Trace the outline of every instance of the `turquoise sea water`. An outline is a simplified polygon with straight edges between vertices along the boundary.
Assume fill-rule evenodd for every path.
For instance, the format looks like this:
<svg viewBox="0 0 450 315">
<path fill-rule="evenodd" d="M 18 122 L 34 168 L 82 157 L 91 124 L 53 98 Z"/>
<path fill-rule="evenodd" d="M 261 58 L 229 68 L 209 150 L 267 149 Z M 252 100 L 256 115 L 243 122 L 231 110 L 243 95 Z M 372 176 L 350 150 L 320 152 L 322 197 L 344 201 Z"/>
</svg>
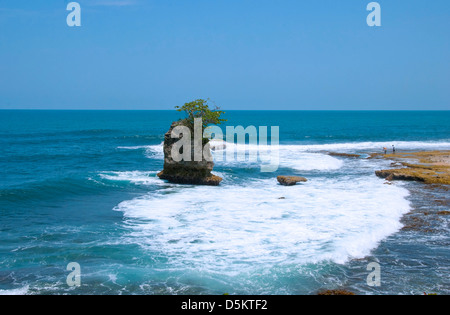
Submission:
<svg viewBox="0 0 450 315">
<path fill-rule="evenodd" d="M 226 113 L 227 126 L 280 126 L 279 169 L 273 173 L 262 173 L 257 162 L 217 161 L 214 172 L 224 178 L 220 187 L 198 187 L 165 183 L 155 176 L 163 167 L 162 143 L 164 134 L 178 115 L 171 111 L 0 111 L 0 294 L 311 294 L 323 289 L 346 288 L 361 294 L 397 294 L 450 293 L 449 216 L 421 216 L 430 229 L 402 229 L 408 216 L 417 213 L 449 210 L 448 191 L 428 188 L 416 183 L 399 183 L 387 185 L 373 174 L 375 170 L 389 167 L 390 161 L 365 159 L 366 154 L 394 145 L 400 151 L 415 150 L 450 149 L 450 112 L 366 112 L 230 111 Z M 368 262 L 380 263 L 382 280 L 380 287 L 369 287 L 366 283 Z M 277 186 L 276 175 L 300 175 L 310 179 L 307 183 L 293 187 Z M 81 287 L 69 287 L 66 282 L 70 261 L 81 265 Z M 363 154 L 359 160 L 326 155 L 328 151 Z"/>
</svg>

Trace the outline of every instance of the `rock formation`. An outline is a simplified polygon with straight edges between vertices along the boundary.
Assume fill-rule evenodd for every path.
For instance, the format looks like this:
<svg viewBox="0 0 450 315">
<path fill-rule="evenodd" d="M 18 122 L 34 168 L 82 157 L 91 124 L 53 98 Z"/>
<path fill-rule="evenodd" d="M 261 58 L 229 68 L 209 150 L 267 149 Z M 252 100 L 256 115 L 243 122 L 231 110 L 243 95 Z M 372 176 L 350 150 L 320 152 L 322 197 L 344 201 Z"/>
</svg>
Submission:
<svg viewBox="0 0 450 315">
<path fill-rule="evenodd" d="M 277 179 L 280 184 L 286 186 L 291 186 L 295 185 L 299 182 L 307 182 L 307 179 L 303 177 L 295 176 L 278 176 Z"/>
<path fill-rule="evenodd" d="M 201 161 L 195 161 L 194 156 L 194 140 L 191 138 L 191 159 L 188 161 L 182 160 L 176 162 L 172 156 L 172 151 L 173 145 L 182 139 L 183 135 L 180 135 L 180 138 L 172 138 L 172 132 L 175 127 L 183 125 L 183 121 L 177 121 L 171 124 L 169 131 L 165 134 L 164 141 L 164 170 L 156 175 L 161 179 L 166 180 L 172 183 L 200 185 L 208 185 L 215 186 L 219 185 L 222 180 L 220 177 L 212 174 L 214 164 L 210 150 L 209 143 L 204 144 L 204 154 Z"/>
<path fill-rule="evenodd" d="M 378 177 L 383 178 L 389 181 L 399 180 L 408 181 L 416 181 L 428 184 L 437 184 L 450 185 L 450 151 L 425 151 L 421 152 L 415 152 L 401 153 L 394 155 L 388 155 L 383 158 L 399 160 L 400 161 L 390 165 L 400 168 L 376 171 L 375 173 Z M 404 160 L 418 160 L 418 163 L 414 164 L 401 161 Z"/>
<path fill-rule="evenodd" d="M 362 156 L 358 154 L 341 153 L 335 152 L 328 152 L 329 157 L 330 156 L 337 157 L 342 157 L 355 158 L 359 158 Z"/>
<path fill-rule="evenodd" d="M 397 180 L 410 181 L 414 181 L 425 182 L 425 178 L 412 172 L 411 173 L 409 169 L 394 169 L 390 170 L 386 170 L 376 171 L 375 174 L 379 177 L 385 179 L 389 181 Z"/>
</svg>

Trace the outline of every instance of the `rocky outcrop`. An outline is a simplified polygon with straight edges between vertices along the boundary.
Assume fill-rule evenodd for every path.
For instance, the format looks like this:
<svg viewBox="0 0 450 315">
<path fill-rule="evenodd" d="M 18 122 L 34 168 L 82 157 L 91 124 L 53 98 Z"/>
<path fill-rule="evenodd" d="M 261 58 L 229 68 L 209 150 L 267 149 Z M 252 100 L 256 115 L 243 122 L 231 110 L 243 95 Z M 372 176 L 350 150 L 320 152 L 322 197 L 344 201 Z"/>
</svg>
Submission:
<svg viewBox="0 0 450 315">
<path fill-rule="evenodd" d="M 156 175 L 161 179 L 166 180 L 172 183 L 200 185 L 208 185 L 215 186 L 219 185 L 222 180 L 220 177 L 212 174 L 214 164 L 210 149 L 209 143 L 203 143 L 204 147 L 204 153 L 201 160 L 195 161 L 194 156 L 195 152 L 194 147 L 194 135 L 192 135 L 191 144 L 191 158 L 187 160 L 176 161 L 172 155 L 172 149 L 175 143 L 184 137 L 180 134 L 180 138 L 172 138 L 172 132 L 175 127 L 184 125 L 182 121 L 177 121 L 171 124 L 169 131 L 165 134 L 164 141 L 164 170 Z"/>
<path fill-rule="evenodd" d="M 376 171 L 375 173 L 377 177 L 383 178 L 389 181 L 401 180 L 402 181 L 413 181 L 422 182 L 428 184 L 439 184 L 450 185 L 450 168 L 448 167 L 437 165 L 429 165 L 416 164 L 402 163 L 404 168 L 385 170 Z"/>
<path fill-rule="evenodd" d="M 358 154 L 339 153 L 335 152 L 328 152 L 328 154 L 329 156 L 338 157 L 356 158 L 360 158 L 362 156 Z"/>
<path fill-rule="evenodd" d="M 295 185 L 299 182 L 307 182 L 307 179 L 303 177 L 295 176 L 278 176 L 277 179 L 280 184 L 286 186 L 291 186 Z"/>
<path fill-rule="evenodd" d="M 387 155 L 382 157 L 386 159 L 397 160 L 391 166 L 400 168 L 376 171 L 375 173 L 378 177 L 386 179 L 390 181 L 398 180 L 409 181 L 416 181 L 428 184 L 450 185 L 450 151 L 421 151 L 419 152 L 410 152 L 398 153 L 395 155 Z M 380 155 L 372 155 L 372 158 L 382 158 Z M 415 160 L 418 162 L 414 164 L 409 163 Z"/>
<path fill-rule="evenodd" d="M 425 178 L 424 178 L 419 175 L 409 172 L 409 170 L 405 169 L 394 169 L 392 170 L 385 170 L 377 171 L 375 172 L 378 177 L 385 179 L 389 181 L 397 180 L 410 181 L 416 181 L 425 182 Z"/>
</svg>

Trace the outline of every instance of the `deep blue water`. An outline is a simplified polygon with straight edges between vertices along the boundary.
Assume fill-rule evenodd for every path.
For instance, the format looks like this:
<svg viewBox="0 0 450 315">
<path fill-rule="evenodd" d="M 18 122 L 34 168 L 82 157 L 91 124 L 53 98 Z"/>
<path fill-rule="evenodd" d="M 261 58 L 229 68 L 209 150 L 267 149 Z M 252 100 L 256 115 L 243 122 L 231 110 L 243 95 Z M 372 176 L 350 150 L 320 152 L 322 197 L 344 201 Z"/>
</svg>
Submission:
<svg viewBox="0 0 450 315">
<path fill-rule="evenodd" d="M 427 200 L 447 199 L 446 192 L 425 190 L 413 183 L 388 186 L 374 176 L 374 171 L 390 164 L 385 161 L 337 158 L 326 155 L 326 151 L 369 153 L 395 145 L 397 150 L 450 149 L 450 112 L 369 112 L 231 111 L 226 113 L 227 125 L 280 126 L 280 166 L 276 173 L 261 173 L 257 163 L 217 162 L 214 170 L 225 179 L 219 187 L 196 187 L 164 183 L 156 178 L 156 172 L 163 168 L 162 143 L 164 134 L 179 114 L 172 111 L 0 111 L 0 292 L 27 294 L 310 294 L 326 288 L 344 287 L 365 294 L 438 292 L 450 294 L 448 218 L 442 217 L 433 233 L 401 230 L 401 218 L 409 212 L 432 207 Z M 310 181 L 291 190 L 278 186 L 275 179 L 280 173 L 306 176 Z M 368 287 L 366 266 L 369 261 L 378 261 L 382 268 L 382 287 Z M 81 287 L 68 287 L 66 265 L 75 261 L 81 265 Z M 448 204 L 440 203 L 439 210 L 448 210 Z"/>
</svg>

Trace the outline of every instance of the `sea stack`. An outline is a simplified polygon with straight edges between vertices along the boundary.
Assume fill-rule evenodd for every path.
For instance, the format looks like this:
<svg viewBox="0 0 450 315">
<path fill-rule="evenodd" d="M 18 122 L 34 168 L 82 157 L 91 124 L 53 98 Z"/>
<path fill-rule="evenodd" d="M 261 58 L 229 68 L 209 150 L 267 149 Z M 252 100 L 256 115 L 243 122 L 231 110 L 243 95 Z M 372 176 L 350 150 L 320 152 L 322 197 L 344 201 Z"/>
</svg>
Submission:
<svg viewBox="0 0 450 315">
<path fill-rule="evenodd" d="M 172 156 L 172 149 L 174 144 L 182 139 L 183 135 L 181 133 L 180 138 L 172 138 L 172 132 L 175 127 L 184 125 L 182 120 L 180 121 L 173 122 L 169 130 L 165 135 L 164 140 L 164 170 L 157 174 L 160 179 L 166 180 L 172 183 L 182 184 L 203 185 L 218 186 L 222 180 L 222 178 L 211 173 L 213 169 L 214 165 L 209 143 L 203 143 L 204 152 L 201 161 L 194 161 L 194 138 L 192 134 L 191 147 L 191 157 L 190 161 L 180 160 L 182 161 L 175 161 Z"/>
</svg>

